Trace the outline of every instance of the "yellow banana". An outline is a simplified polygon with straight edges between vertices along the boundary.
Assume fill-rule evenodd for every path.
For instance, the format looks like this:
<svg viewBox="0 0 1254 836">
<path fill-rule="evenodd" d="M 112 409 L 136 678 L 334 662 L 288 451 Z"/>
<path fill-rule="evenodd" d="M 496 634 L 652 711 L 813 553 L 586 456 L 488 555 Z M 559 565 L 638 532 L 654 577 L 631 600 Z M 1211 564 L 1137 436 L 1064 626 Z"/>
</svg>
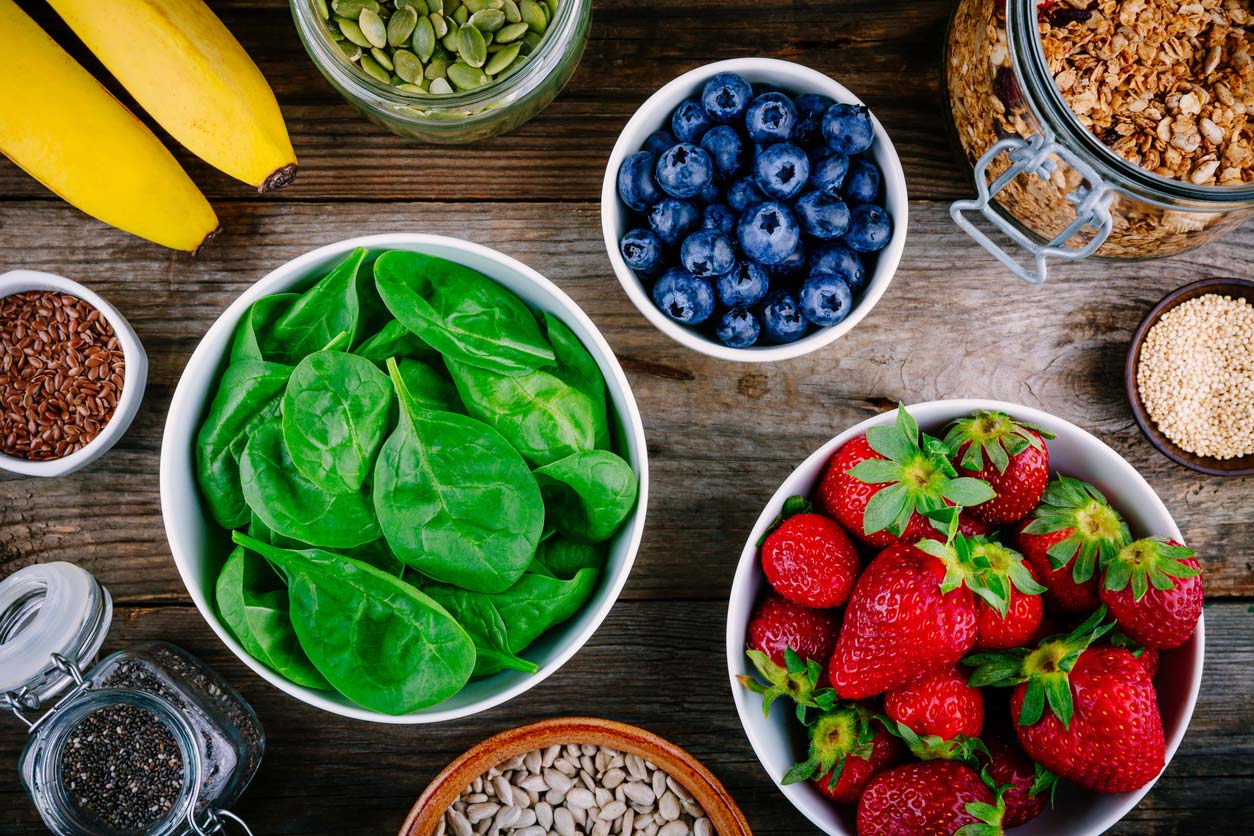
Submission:
<svg viewBox="0 0 1254 836">
<path fill-rule="evenodd" d="M 63 199 L 90 215 L 133 234 L 174 249 L 194 251 L 214 233 L 219 224 L 212 208 L 161 141 L 10 0 L 0 0 L 0 30 L 6 34 L 5 48 L 0 49 L 0 152 Z"/>
<path fill-rule="evenodd" d="M 267 82 L 243 48 L 202 0 L 52 0 L 51 5 L 90 49 L 154 119 L 179 142 L 207 163 L 263 192 L 287 185 L 295 175 L 296 159 L 279 107 Z"/>
</svg>

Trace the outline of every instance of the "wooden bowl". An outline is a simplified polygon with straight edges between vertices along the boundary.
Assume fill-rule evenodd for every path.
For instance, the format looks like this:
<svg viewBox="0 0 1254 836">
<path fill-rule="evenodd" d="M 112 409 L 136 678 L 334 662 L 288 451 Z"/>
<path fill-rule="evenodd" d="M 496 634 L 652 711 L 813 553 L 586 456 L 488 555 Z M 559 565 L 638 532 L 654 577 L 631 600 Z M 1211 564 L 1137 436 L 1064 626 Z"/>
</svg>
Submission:
<svg viewBox="0 0 1254 836">
<path fill-rule="evenodd" d="M 688 790 L 704 810 L 719 836 L 753 836 L 748 823 L 734 801 L 721 784 L 700 762 L 682 748 L 640 728 L 607 720 L 579 717 L 567 717 L 547 720 L 506 731 L 484 741 L 457 758 L 432 781 L 414 805 L 399 832 L 399 836 L 432 836 L 441 817 L 466 787 L 490 768 L 515 756 L 556 744 L 590 744 L 609 747 L 647 759 L 674 778 Z"/>
<path fill-rule="evenodd" d="M 1150 329 L 1156 324 L 1165 312 L 1183 302 L 1208 294 L 1213 294 L 1244 299 L 1254 304 L 1254 281 L 1234 278 L 1211 278 L 1188 284 L 1168 294 L 1153 307 L 1140 324 L 1133 336 L 1125 364 L 1125 386 L 1129 403 L 1137 424 L 1154 447 L 1176 462 L 1195 471 L 1216 476 L 1244 476 L 1254 474 L 1254 455 L 1224 460 L 1195 454 L 1182 449 L 1158 429 L 1141 400 L 1137 385 L 1137 371 L 1142 346 Z"/>
</svg>

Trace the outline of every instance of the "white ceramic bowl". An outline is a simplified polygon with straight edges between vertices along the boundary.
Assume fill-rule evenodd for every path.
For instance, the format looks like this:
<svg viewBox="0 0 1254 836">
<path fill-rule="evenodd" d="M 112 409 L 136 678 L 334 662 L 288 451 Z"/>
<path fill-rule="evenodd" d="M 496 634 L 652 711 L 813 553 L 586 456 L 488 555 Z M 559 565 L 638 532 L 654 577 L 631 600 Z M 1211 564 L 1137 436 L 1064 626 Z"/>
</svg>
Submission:
<svg viewBox="0 0 1254 836">
<path fill-rule="evenodd" d="M 611 349 L 587 315 L 557 286 L 528 266 L 491 249 L 462 240 L 426 234 L 397 233 L 356 238 L 325 246 L 280 266 L 243 293 L 211 327 L 191 357 L 174 394 L 163 437 L 160 471 L 161 504 L 167 535 L 177 568 L 197 608 L 220 639 L 260 677 L 305 703 L 343 716 L 383 723 L 414 724 L 452 720 L 492 708 L 537 685 L 563 665 L 583 646 L 607 615 L 627 579 L 642 537 L 648 498 L 648 465 L 643 425 L 629 384 Z M 540 666 L 533 676 L 512 670 L 469 683 L 462 691 L 439 705 L 396 717 L 365 709 L 336 694 L 292 684 L 249 656 L 220 621 L 209 596 L 229 548 L 228 536 L 211 518 L 202 503 L 195 475 L 193 447 L 198 429 L 224 363 L 235 326 L 250 305 L 263 296 L 306 289 L 356 246 L 375 251 L 402 249 L 443 257 L 482 272 L 519 296 L 530 306 L 554 313 L 574 331 L 598 363 L 605 378 L 610 403 L 620 419 L 627 448 L 622 453 L 640 477 L 638 504 L 610 545 L 603 578 L 592 598 L 573 618 L 553 629 L 525 653 Z"/>
<path fill-rule="evenodd" d="M 870 152 L 884 173 L 885 206 L 893 217 L 893 235 L 887 247 L 880 252 L 861 299 L 846 319 L 835 326 L 817 329 L 796 342 L 779 345 L 757 345 L 744 349 L 729 348 L 691 328 L 672 321 L 658 309 L 644 285 L 623 260 L 618 243 L 627 230 L 631 210 L 618 198 L 616 177 L 624 159 L 641 149 L 649 135 L 664 127 L 669 128 L 670 113 L 684 100 L 698 94 L 708 79 L 721 72 L 735 72 L 752 83 L 768 84 L 794 96 L 813 92 L 842 103 L 861 104 L 861 100 L 843 86 L 817 70 L 781 60 L 754 57 L 728 60 L 699 67 L 674 79 L 649 97 L 626 124 L 612 151 L 602 183 L 601 215 L 604 240 L 614 272 L 631 301 L 654 326 L 676 341 L 699 352 L 722 359 L 746 362 L 768 362 L 799 357 L 828 345 L 855 327 L 879 301 L 895 274 L 904 247 L 908 220 L 908 198 L 903 170 L 895 148 L 879 121 L 872 115 L 876 138 Z"/>
<path fill-rule="evenodd" d="M 727 624 L 726 647 L 733 695 L 742 725 L 765 770 L 776 783 L 791 765 L 805 757 L 794 743 L 792 715 L 782 706 L 773 707 L 770 718 L 763 717 L 760 698 L 735 681 L 738 674 L 752 674 L 745 655 L 745 639 L 752 608 L 767 583 L 759 567 L 757 541 L 791 495 L 809 495 L 820 479 L 831 456 L 850 439 L 865 433 L 868 427 L 893 423 L 891 411 L 863 421 L 830 440 L 801 464 L 782 484 L 759 518 L 743 550 L 732 587 Z M 1134 536 L 1166 536 L 1185 541 L 1165 506 L 1142 476 L 1115 451 L 1083 429 L 1040 410 L 1011 403 L 973 399 L 957 399 L 924 403 L 907 407 L 924 431 L 935 433 L 950 420 L 980 409 L 1000 410 L 1056 434 L 1057 438 L 1048 442 L 1052 470 L 1088 481 L 1100 489 L 1127 521 Z M 1133 792 L 1114 795 L 1087 793 L 1063 782 L 1058 791 L 1055 808 L 1011 832 L 1019 836 L 1049 835 L 1096 836 L 1114 825 L 1142 799 L 1153 783 Z M 1183 647 L 1163 653 L 1155 680 L 1166 739 L 1166 758 L 1169 763 L 1187 728 L 1198 694 L 1202 674 L 1205 626 L 1200 619 L 1194 636 Z M 825 833 L 835 836 L 855 836 L 853 810 L 835 805 L 807 782 L 780 788 L 797 809 Z"/>
<path fill-rule="evenodd" d="M 50 477 L 67 475 L 88 466 L 106 453 L 122 438 L 138 411 L 146 385 L 148 364 L 146 354 L 133 328 L 115 307 L 97 294 L 77 282 L 50 273 L 19 269 L 0 275 L 0 297 L 32 291 L 52 291 L 69 294 L 82 300 L 98 310 L 111 326 L 122 348 L 125 365 L 122 390 L 112 418 L 92 441 L 71 455 L 48 461 L 36 461 L 0 454 L 0 469 L 27 476 Z"/>
</svg>

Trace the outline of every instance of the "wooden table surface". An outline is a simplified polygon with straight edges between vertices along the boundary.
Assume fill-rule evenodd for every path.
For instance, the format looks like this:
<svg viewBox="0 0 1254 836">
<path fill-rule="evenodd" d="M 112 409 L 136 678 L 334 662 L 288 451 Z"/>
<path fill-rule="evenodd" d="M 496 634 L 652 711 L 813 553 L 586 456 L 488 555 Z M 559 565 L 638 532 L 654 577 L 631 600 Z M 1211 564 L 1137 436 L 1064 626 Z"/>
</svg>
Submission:
<svg viewBox="0 0 1254 836">
<path fill-rule="evenodd" d="M 238 810 L 259 834 L 393 834 L 424 785 L 456 754 L 495 732 L 544 717 L 578 712 L 642 725 L 690 749 L 728 785 L 758 834 L 814 833 L 763 772 L 739 726 L 728 692 L 722 641 L 727 594 L 741 546 L 762 505 L 795 465 L 838 431 L 893 404 L 963 396 L 991 397 L 1044 408 L 1096 433 L 1141 471 L 1166 503 L 1207 569 L 1207 658 L 1202 693 L 1185 742 L 1154 790 L 1112 833 L 1249 833 L 1254 813 L 1254 480 L 1206 478 L 1172 464 L 1141 437 L 1126 404 L 1121 375 L 1130 331 L 1160 295 L 1198 277 L 1248 274 L 1254 226 L 1187 256 L 1144 264 L 1090 263 L 1058 269 L 1046 287 L 1030 288 L 1012 279 L 949 223 L 947 202 L 974 192 L 947 141 L 938 68 L 951 0 L 818 0 L 773 4 L 721 0 L 597 1 L 589 47 L 576 76 L 558 102 L 514 134 L 464 148 L 420 147 L 376 129 L 334 93 L 306 58 L 283 0 L 215 0 L 212 4 L 272 80 L 302 165 L 294 186 L 263 199 L 179 152 L 220 213 L 225 232 L 201 258 L 173 254 L 98 224 L 60 203 L 0 158 L 0 267 L 50 270 L 86 282 L 125 312 L 146 346 L 151 364 L 146 401 L 128 435 L 106 459 L 84 473 L 55 480 L 0 478 L 0 575 L 40 561 L 70 560 L 93 572 L 112 592 L 117 608 L 109 649 L 151 637 L 177 641 L 219 669 L 257 709 L 268 732 L 268 755 Z M 352 236 L 401 230 L 459 235 L 515 256 L 557 282 L 592 316 L 626 366 L 648 433 L 652 483 L 645 542 L 623 596 L 589 644 L 540 688 L 480 716 L 438 726 L 387 727 L 340 719 L 295 702 L 253 675 L 214 637 L 190 602 L 170 559 L 158 502 L 158 454 L 163 421 L 175 383 L 199 338 L 230 301 L 269 270 L 312 248 Z M 907 250 L 894 282 L 876 309 L 851 334 L 821 352 L 789 362 L 755 366 L 713 361 L 666 340 L 632 307 L 612 276 L 601 237 L 597 202 L 604 165 L 619 130 L 640 102 L 665 81 L 707 61 L 759 54 L 798 61 L 828 73 L 865 99 L 884 123 L 904 160 L 912 201 Z M 23 731 L 12 721 L 0 727 L 0 833 L 17 836 L 44 832 L 15 775 Z M 65 32 L 35 0 L 23 1 L 58 37 Z"/>
</svg>

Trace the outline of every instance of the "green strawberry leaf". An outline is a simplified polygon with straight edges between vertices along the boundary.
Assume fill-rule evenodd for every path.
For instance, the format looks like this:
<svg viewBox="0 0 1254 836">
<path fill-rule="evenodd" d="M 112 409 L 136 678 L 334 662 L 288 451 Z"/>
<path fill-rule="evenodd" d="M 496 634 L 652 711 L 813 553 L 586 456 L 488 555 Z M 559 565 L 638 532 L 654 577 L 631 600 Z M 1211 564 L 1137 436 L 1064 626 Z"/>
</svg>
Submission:
<svg viewBox="0 0 1254 836">
<path fill-rule="evenodd" d="M 878 491 L 870 497 L 864 513 L 863 526 L 864 533 L 869 534 L 886 529 L 899 536 L 913 511 L 909 498 L 908 490 L 904 484 L 898 483 Z M 903 516 L 906 522 L 902 522 Z"/>
<path fill-rule="evenodd" d="M 781 511 L 770 524 L 755 545 L 760 548 L 764 545 L 766 539 L 788 519 L 799 514 L 813 513 L 813 504 L 803 496 L 795 495 L 786 500 Z"/>
<path fill-rule="evenodd" d="M 902 477 L 902 466 L 894 461 L 883 459 L 865 459 L 846 472 L 863 483 L 872 484 L 899 482 Z"/>
<path fill-rule="evenodd" d="M 1124 590 L 1131 584 L 1134 599 L 1140 601 L 1148 591 L 1149 585 L 1159 590 L 1169 590 L 1175 587 L 1174 579 L 1187 579 L 1201 574 L 1201 570 L 1189 566 L 1182 562 L 1194 556 L 1194 552 L 1185 546 L 1175 545 L 1161 538 L 1143 538 L 1121 548 L 1107 564 L 1103 583 L 1106 589 L 1114 591 Z"/>
<path fill-rule="evenodd" d="M 1034 798 L 1046 791 L 1049 791 L 1049 803 L 1052 809 L 1054 802 L 1054 797 L 1058 782 L 1057 776 L 1038 763 L 1034 763 L 1034 779 L 1029 791 L 1029 797 Z"/>
<path fill-rule="evenodd" d="M 945 485 L 941 493 L 943 497 L 960 506 L 970 507 L 981 504 L 996 497 L 996 493 L 985 481 L 968 477 L 960 477 L 951 480 Z"/>
</svg>

